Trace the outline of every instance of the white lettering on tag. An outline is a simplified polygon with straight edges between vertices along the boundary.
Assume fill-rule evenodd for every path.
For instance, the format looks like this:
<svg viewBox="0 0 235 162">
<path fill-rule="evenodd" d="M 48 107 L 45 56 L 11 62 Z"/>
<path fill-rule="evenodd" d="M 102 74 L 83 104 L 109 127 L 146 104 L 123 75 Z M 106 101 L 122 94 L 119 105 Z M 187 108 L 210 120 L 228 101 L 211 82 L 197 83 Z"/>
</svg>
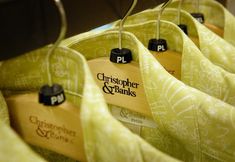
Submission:
<svg viewBox="0 0 235 162">
<path fill-rule="evenodd" d="M 53 106 L 57 101 L 57 98 L 58 97 L 55 96 L 51 97 L 51 102 Z"/>
<path fill-rule="evenodd" d="M 196 19 L 201 23 L 203 22 L 203 20 L 200 16 L 199 18 Z"/>
<path fill-rule="evenodd" d="M 158 51 L 165 51 L 164 45 L 158 45 Z"/>
<path fill-rule="evenodd" d="M 51 97 L 51 103 L 53 106 L 56 102 L 60 103 L 64 101 L 64 95 L 63 94 L 59 94 L 61 95 Z"/>
<path fill-rule="evenodd" d="M 118 56 L 117 59 L 117 63 L 121 63 L 119 62 L 123 63 L 126 63 L 125 58 L 123 57 Z"/>
</svg>

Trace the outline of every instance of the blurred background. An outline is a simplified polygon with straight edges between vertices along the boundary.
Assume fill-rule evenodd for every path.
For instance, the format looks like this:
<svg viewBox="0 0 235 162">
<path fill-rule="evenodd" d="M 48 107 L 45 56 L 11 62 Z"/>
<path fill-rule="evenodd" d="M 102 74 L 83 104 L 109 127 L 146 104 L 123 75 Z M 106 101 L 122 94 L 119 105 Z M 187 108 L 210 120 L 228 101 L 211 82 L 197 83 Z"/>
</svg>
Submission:
<svg viewBox="0 0 235 162">
<path fill-rule="evenodd" d="M 7 59 L 40 47 L 55 41 L 59 33 L 60 27 L 60 21 L 59 14 L 55 6 L 54 1 L 50 0 L 0 0 L 0 60 Z M 67 37 L 75 35 L 95 28 L 114 21 L 121 18 L 125 13 L 131 4 L 132 0 L 62 0 L 64 5 L 67 17 L 68 25 Z M 139 0 L 134 12 L 134 13 L 156 6 L 165 0 Z M 235 14 L 234 0 L 219 0 L 224 6 L 228 5 L 230 10 Z"/>
</svg>

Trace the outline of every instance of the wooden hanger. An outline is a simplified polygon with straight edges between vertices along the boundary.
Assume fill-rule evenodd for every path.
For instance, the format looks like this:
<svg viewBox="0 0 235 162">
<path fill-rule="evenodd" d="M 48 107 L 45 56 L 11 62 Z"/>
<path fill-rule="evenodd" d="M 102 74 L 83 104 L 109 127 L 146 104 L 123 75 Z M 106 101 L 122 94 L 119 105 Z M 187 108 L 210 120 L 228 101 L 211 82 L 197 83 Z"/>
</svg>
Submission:
<svg viewBox="0 0 235 162">
<path fill-rule="evenodd" d="M 156 39 L 152 39 L 149 41 L 148 48 L 156 59 L 157 59 L 166 70 L 175 77 L 180 80 L 181 78 L 181 65 L 182 55 L 179 53 L 178 52 L 167 49 L 167 44 L 166 40 L 162 39 L 160 39 L 160 31 L 161 17 L 162 13 L 167 6 L 172 2 L 172 0 L 168 0 L 162 5 L 159 11 L 157 23 L 157 34 Z M 180 22 L 179 23 L 180 25 Z"/>
<path fill-rule="evenodd" d="M 197 47 L 200 47 L 199 38 L 194 36 L 189 36 L 189 37 L 194 43 Z"/>
<path fill-rule="evenodd" d="M 167 71 L 172 75 L 179 80 L 181 80 L 181 71 L 182 57 L 180 53 L 175 51 L 169 50 L 162 52 L 157 52 L 151 51 L 151 52 L 153 55 L 158 61 L 165 69 Z"/>
<path fill-rule="evenodd" d="M 224 30 L 217 26 L 209 23 L 207 22 L 205 22 L 204 25 L 219 36 L 223 38 L 224 36 Z"/>
<path fill-rule="evenodd" d="M 219 27 L 215 25 L 204 21 L 204 17 L 203 17 L 203 21 L 201 23 L 203 24 L 212 31 L 221 37 L 223 37 L 224 33 L 223 29 L 222 29 Z M 200 13 L 199 10 L 200 6 L 199 8 L 200 5 L 199 0 L 196 0 L 197 4 L 196 3 L 197 13 L 202 15 L 202 16 L 204 15 Z"/>
<path fill-rule="evenodd" d="M 95 79 L 98 85 L 101 89 L 103 93 L 107 103 L 134 111 L 146 116 L 151 117 L 151 113 L 145 94 L 141 75 L 138 63 L 133 61 L 125 64 L 121 64 L 112 62 L 106 57 L 100 57 L 102 58 L 93 59 L 88 61 L 88 64 Z M 111 76 L 113 80 L 118 80 L 121 84 L 117 84 L 111 81 Z M 120 58 L 121 62 L 126 61 L 124 56 Z"/>
<path fill-rule="evenodd" d="M 153 117 L 152 116 L 145 94 L 144 90 L 143 83 L 138 63 L 133 61 L 132 60 L 132 54 L 130 50 L 122 47 L 122 37 L 123 25 L 126 19 L 130 14 L 134 8 L 138 0 L 133 0 L 131 6 L 127 12 L 124 17 L 120 22 L 119 31 L 119 41 L 118 43 L 119 47 L 111 51 L 110 57 L 106 57 L 89 60 L 88 63 L 92 73 L 99 87 L 101 88 L 107 103 L 125 108 L 130 110 L 144 115 L 149 117 Z"/>
<path fill-rule="evenodd" d="M 111 50 L 111 56 L 110 58 L 106 57 L 90 60 L 88 62 L 90 68 L 99 86 L 103 91 L 106 101 L 110 104 L 115 105 L 140 113 L 149 117 L 152 117 L 149 107 L 145 94 L 138 63 L 129 60 L 128 54 L 131 52 L 128 49 L 122 48 L 122 35 L 123 25 L 127 17 L 130 13 L 134 6 L 136 2 L 134 0 L 132 6 L 127 13 L 125 17 L 121 20 L 119 28 L 119 48 Z M 165 68 L 169 70 L 178 68 L 177 72 L 182 70 L 180 70 L 181 64 L 181 55 L 174 51 L 168 50 L 160 53 L 153 51 L 154 56 L 162 63 Z M 126 89 L 118 85 L 118 88 L 122 89 L 125 91 L 127 88 L 131 88 L 129 90 L 136 93 L 136 97 L 120 94 L 116 92 L 114 86 L 116 81 L 109 81 L 112 80 L 117 80 L 126 81 L 127 79 L 132 83 L 127 84 L 130 86 L 126 86 Z M 104 76 L 108 81 L 105 85 Z M 135 84 L 135 87 L 130 87 L 131 84 Z M 111 57 L 116 55 L 116 59 L 115 59 Z M 180 77 L 180 71 L 177 75 Z M 164 6 L 170 2 L 168 1 Z"/>
<path fill-rule="evenodd" d="M 60 104 L 56 106 L 47 106 L 39 103 L 38 98 L 38 94 L 36 91 L 35 93 L 19 94 L 20 95 L 8 96 L 7 95 L 6 100 L 8 107 L 12 126 L 15 130 L 21 137 L 25 141 L 30 144 L 44 148 L 66 156 L 82 162 L 88 161 L 86 159 L 83 142 L 83 137 L 80 118 L 80 108 L 71 103 L 67 101 L 63 102 L 64 101 L 64 97 L 63 93 L 47 98 L 49 103 L 54 104 Z M 62 24 L 60 35 L 56 42 L 49 52 L 52 54 L 59 44 L 64 37 L 66 32 L 67 26 L 66 18 L 62 3 L 58 0 L 54 0 L 60 12 Z M 52 84 L 50 73 L 49 66 L 47 67 L 49 80 L 49 85 L 53 85 Z M 40 94 L 41 98 L 43 96 L 41 92 Z"/>
<path fill-rule="evenodd" d="M 15 131 L 19 134 L 24 141 L 30 144 L 44 148 L 66 156 L 83 162 L 87 161 L 85 155 L 83 143 L 83 138 L 80 117 L 80 108 L 71 103 L 67 101 L 60 105 L 56 106 L 46 106 L 38 103 L 38 96 L 37 92 L 20 95 L 16 95 L 7 97 L 6 100 L 9 111 L 11 121 L 11 125 Z M 61 128 L 61 131 L 56 130 Z"/>
</svg>

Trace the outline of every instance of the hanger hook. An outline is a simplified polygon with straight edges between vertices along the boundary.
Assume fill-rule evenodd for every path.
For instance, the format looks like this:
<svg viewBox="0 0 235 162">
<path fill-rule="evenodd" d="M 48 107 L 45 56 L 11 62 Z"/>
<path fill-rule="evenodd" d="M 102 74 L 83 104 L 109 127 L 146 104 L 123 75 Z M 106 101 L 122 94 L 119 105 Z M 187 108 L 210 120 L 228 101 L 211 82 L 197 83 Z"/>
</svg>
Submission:
<svg viewBox="0 0 235 162">
<path fill-rule="evenodd" d="M 182 24 L 181 23 L 181 12 L 183 1 L 184 0 L 180 0 L 179 2 L 178 9 L 178 18 L 177 16 L 178 25 Z"/>
<path fill-rule="evenodd" d="M 65 37 L 67 29 L 67 23 L 65 11 L 62 3 L 60 0 L 54 0 L 54 1 L 56 5 L 58 10 L 59 10 L 61 22 L 61 26 L 60 33 L 56 41 L 51 49 L 50 53 L 51 52 L 52 54 L 54 50 L 58 47 L 61 42 Z"/>
<path fill-rule="evenodd" d="M 136 5 L 138 1 L 139 0 L 133 0 L 131 5 L 129 9 L 128 10 L 125 15 L 120 22 L 119 29 L 119 49 L 122 49 L 122 36 L 123 26 L 127 18 L 132 12 Z"/>
<path fill-rule="evenodd" d="M 160 23 L 162 22 L 160 22 L 162 14 L 162 13 L 167 6 L 173 1 L 171 0 L 166 1 L 162 6 L 161 6 L 158 14 L 157 29 L 157 40 L 160 39 Z"/>
<path fill-rule="evenodd" d="M 196 3 L 197 13 L 201 12 L 200 11 L 200 1 L 198 0 L 196 0 Z"/>
<path fill-rule="evenodd" d="M 62 2 L 59 0 L 54 0 L 56 6 L 59 11 L 60 15 L 61 23 L 60 33 L 56 41 L 49 51 L 48 50 L 47 59 L 47 69 L 48 79 L 49 85 L 52 85 L 52 81 L 50 73 L 50 64 L 49 59 L 50 61 L 50 56 L 59 45 L 61 42 L 65 37 L 67 29 L 67 24 L 66 15 Z"/>
</svg>

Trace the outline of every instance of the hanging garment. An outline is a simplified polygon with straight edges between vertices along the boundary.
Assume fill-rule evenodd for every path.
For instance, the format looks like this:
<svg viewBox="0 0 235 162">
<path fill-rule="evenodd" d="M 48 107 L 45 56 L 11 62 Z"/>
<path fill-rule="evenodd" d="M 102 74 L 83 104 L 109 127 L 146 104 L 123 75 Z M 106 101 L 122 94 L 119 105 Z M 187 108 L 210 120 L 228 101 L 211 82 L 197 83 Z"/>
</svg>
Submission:
<svg viewBox="0 0 235 162">
<path fill-rule="evenodd" d="M 1 139 L 0 146 L 0 161 L 5 162 L 12 162 L 16 161 L 33 162 L 31 161 L 40 162 L 45 162 L 44 160 L 39 157 L 26 145 L 25 144 L 9 127 L 9 116 L 7 106 L 1 92 L 0 93 L 0 139 Z"/>
<path fill-rule="evenodd" d="M 107 24 L 97 28 L 91 30 L 87 32 L 81 33 L 82 34 L 75 35 L 64 40 L 63 41 L 64 44 L 68 44 L 74 41 L 74 40 L 89 36 L 96 34 L 101 33 L 107 30 L 109 30 L 113 28 L 113 23 L 109 23 L 111 24 Z"/>
<path fill-rule="evenodd" d="M 235 161 L 235 142 L 234 137 L 235 133 L 234 120 L 235 110 L 232 106 L 210 96 L 200 91 L 186 85 L 175 78 L 168 73 L 149 52 L 136 37 L 126 31 L 122 33 L 123 48 L 128 48 L 132 51 L 133 61 L 138 62 L 148 103 L 154 119 L 158 126 L 158 129 L 152 130 L 156 132 L 140 133 L 141 137 L 146 138 L 147 141 L 156 135 L 154 146 L 183 161 L 194 162 L 198 162 Z M 204 82 L 208 82 L 208 78 L 212 77 L 216 80 L 220 79 L 220 74 L 213 77 L 214 74 L 202 75 L 200 77 L 201 68 L 207 67 L 211 68 L 211 63 L 203 60 L 200 65 L 196 65 L 192 60 L 191 54 L 199 56 L 192 59 L 198 60 L 202 59 L 202 55 L 198 50 L 183 34 L 179 34 L 178 28 L 166 23 L 162 23 L 162 30 L 165 36 L 175 35 L 179 37 L 171 37 L 171 43 L 177 40 L 177 44 L 171 44 L 171 48 L 175 47 L 180 51 L 183 49 L 183 59 L 187 60 L 183 67 L 196 70 L 192 74 L 187 72 L 184 79 L 193 77 L 203 78 Z M 101 57 L 109 57 L 111 49 L 118 47 L 118 32 L 114 31 L 109 31 L 92 36 L 82 38 L 78 40 L 71 41 L 70 44 L 65 44 L 70 48 L 82 52 L 85 57 L 89 60 L 95 59 Z M 145 30 L 154 31 L 152 28 L 156 23 L 147 27 L 144 25 L 140 27 Z M 149 32 L 150 36 L 145 37 L 146 41 L 153 35 Z M 144 34 L 143 30 L 138 30 L 138 32 Z M 127 27 L 126 30 L 131 30 L 131 27 Z M 183 44 L 189 45 L 182 48 Z M 183 69 L 181 73 L 186 73 Z M 212 69 L 218 69 L 216 67 Z"/>
<path fill-rule="evenodd" d="M 104 31 L 111 29 L 112 29 L 112 25 L 113 26 L 111 23 L 109 28 L 103 28 L 105 29 L 101 28 L 100 30 L 100 28 L 88 31 L 89 32 L 80 33 L 82 34 L 75 35 L 64 40 L 62 41 L 66 44 L 68 44 L 74 41 L 74 40 L 89 36 L 96 34 L 101 33 Z"/>
<path fill-rule="evenodd" d="M 234 66 L 235 58 L 235 47 L 231 45 L 221 38 L 212 32 L 203 25 L 197 21 L 188 13 L 184 11 L 181 11 L 181 24 L 187 25 L 189 37 L 193 40 L 195 44 L 197 44 L 202 53 L 213 63 L 221 67 L 227 71 L 233 73 L 235 73 L 235 64 Z M 127 25 L 132 25 L 144 22 L 151 20 L 156 20 L 156 16 L 158 12 L 157 9 L 151 10 L 150 9 L 136 14 L 132 16 L 128 17 L 125 23 Z M 178 13 L 177 9 L 165 9 L 163 13 L 162 14 L 161 19 L 173 22 L 176 24 L 178 23 L 178 19 L 177 17 Z M 118 22 L 113 23 L 117 26 Z"/>
<path fill-rule="evenodd" d="M 88 162 L 119 162 L 123 161 L 128 162 L 175 162 L 176 160 L 166 155 L 155 149 L 139 137 L 131 132 L 116 120 L 111 115 L 98 88 L 94 82 L 84 58 L 75 51 L 60 47 L 55 49 L 54 53 L 50 55 L 48 63 L 45 59 L 48 57 L 50 48 L 46 47 L 41 49 L 40 49 L 18 57 L 7 61 L 1 62 L 0 73 L 0 89 L 2 89 L 6 98 L 10 95 L 34 91 L 38 91 L 40 87 L 48 82 L 48 74 L 45 68 L 47 64 L 51 67 L 51 74 L 53 83 L 58 83 L 62 85 L 65 90 L 67 100 L 81 107 L 80 113 L 82 129 L 84 141 L 85 152 Z M 0 124 L 0 128 L 5 133 L 4 138 L 0 138 L 0 161 L 9 162 L 12 158 L 21 156 L 21 154 L 29 158 L 32 157 L 30 161 L 39 161 L 40 158 L 35 156 L 29 151 L 28 152 L 25 146 L 20 149 L 21 143 L 19 146 L 17 140 L 11 141 L 12 137 L 16 137 L 10 128 Z M 50 161 L 74 161 L 69 159 L 59 158 L 61 157 L 58 153 L 55 157 L 51 157 L 49 152 L 44 153 Z M 8 147 L 19 149 L 23 152 L 18 152 L 13 149 L 4 149 Z M 1 120 L 6 120 L 6 115 L 0 114 Z M 0 112 L 6 114 L 6 110 L 1 107 Z M 11 145 L 4 146 L 6 141 L 10 141 Z M 77 95 L 74 94 L 82 94 L 82 98 Z M 44 122 L 50 120 L 45 118 Z M 0 136 L 3 135 L 1 130 Z"/>
<path fill-rule="evenodd" d="M 185 34 L 173 23 L 165 21 L 161 23 L 161 37 L 167 40 L 169 48 L 173 51 L 177 51 L 183 54 L 182 55 L 181 63 L 177 62 L 181 69 L 181 75 L 179 79 L 188 85 L 198 89 L 206 93 L 219 99 L 232 105 L 235 105 L 235 74 L 230 73 L 219 67 L 213 64 L 205 57 Z M 156 37 L 156 21 L 150 21 L 144 23 L 126 26 L 124 30 L 128 31 L 132 33 L 143 43 L 147 48 L 149 40 Z M 171 64 L 176 64 L 175 62 Z"/>
<path fill-rule="evenodd" d="M 223 38 L 227 41 L 234 46 L 235 46 L 235 40 L 234 36 L 235 28 L 235 18 L 223 5 L 218 2 L 214 0 L 203 0 L 198 2 L 200 2 L 200 12 L 204 14 L 205 20 L 205 22 L 207 22 L 216 26 L 220 28 L 224 31 Z M 182 9 L 183 9 L 189 12 L 196 12 L 195 1 L 187 0 L 185 0 L 182 5 Z M 178 2 L 180 1 L 175 0 L 168 6 L 178 8 Z"/>
</svg>

